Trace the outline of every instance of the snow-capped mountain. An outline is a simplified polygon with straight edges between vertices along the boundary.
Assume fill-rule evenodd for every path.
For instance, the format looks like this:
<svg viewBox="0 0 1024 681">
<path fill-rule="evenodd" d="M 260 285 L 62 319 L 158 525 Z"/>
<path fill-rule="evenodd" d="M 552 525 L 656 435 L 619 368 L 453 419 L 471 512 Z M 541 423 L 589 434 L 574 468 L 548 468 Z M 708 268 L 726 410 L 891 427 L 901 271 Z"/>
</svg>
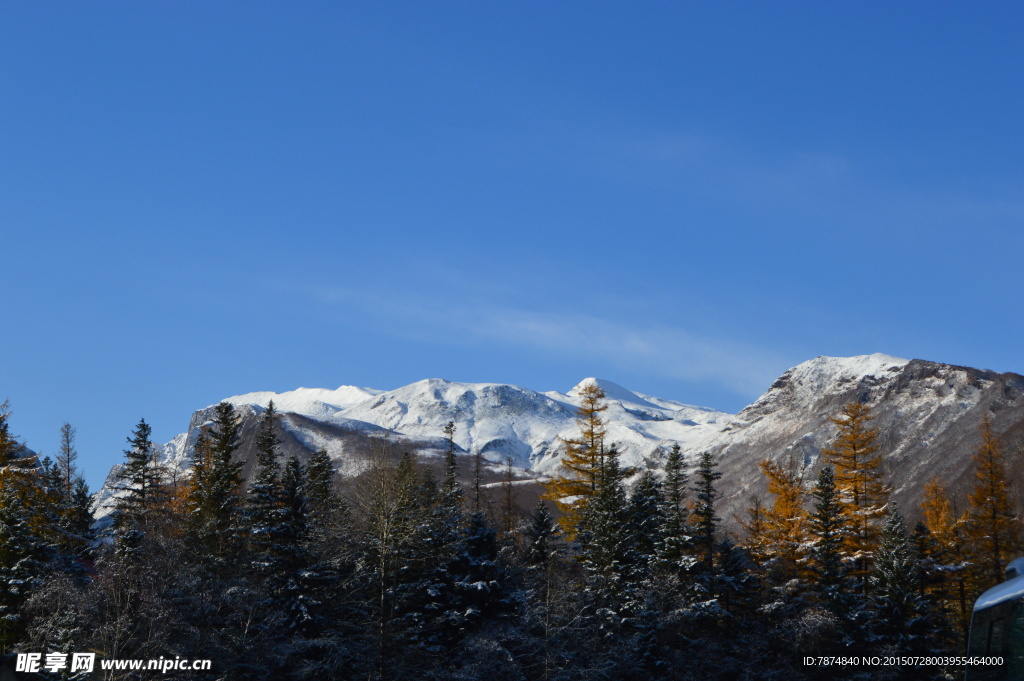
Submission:
<svg viewBox="0 0 1024 681">
<path fill-rule="evenodd" d="M 424 380 L 390 391 L 344 386 L 334 390 L 301 388 L 284 393 L 258 392 L 226 398 L 243 417 L 241 458 L 251 460 L 252 437 L 257 419 L 272 399 L 279 412 L 284 451 L 304 456 L 321 447 L 326 448 L 341 475 L 355 475 L 365 464 L 368 437 L 386 433 L 397 444 L 430 457 L 444 450 L 443 428 L 450 420 L 456 424 L 455 441 L 463 455 L 478 455 L 494 471 L 510 460 L 522 475 L 533 477 L 553 471 L 564 451 L 564 440 L 578 435 L 576 416 L 580 389 L 595 382 L 606 392 L 608 409 L 604 413 L 610 441 L 618 444 L 625 465 L 656 468 L 673 442 L 686 446 L 703 440 L 729 423 L 733 415 L 712 409 L 694 406 L 635 393 L 608 380 L 588 378 L 564 394 L 553 391 L 541 393 L 513 385 L 488 383 L 459 383 L 436 379 Z M 213 420 L 213 405 L 195 412 L 187 430 L 162 447 L 161 457 L 165 464 L 186 474 L 199 428 Z M 114 467 L 98 497 L 99 514 L 111 508 L 118 467 Z"/>
<path fill-rule="evenodd" d="M 564 451 L 564 440 L 579 434 L 575 414 L 581 388 L 595 382 L 605 391 L 607 410 L 603 413 L 609 442 L 618 444 L 624 466 L 659 470 L 670 447 L 677 442 L 692 462 L 702 450 L 716 453 L 722 475 L 720 514 L 728 523 L 746 507 L 752 495 L 764 495 L 764 482 L 757 463 L 762 459 L 795 460 L 810 481 L 820 466 L 820 450 L 835 436 L 836 428 L 829 420 L 848 402 L 857 400 L 871 406 L 894 499 L 913 517 L 924 482 L 936 474 L 957 493 L 969 485 L 972 473 L 971 455 L 979 440 L 978 425 L 986 413 L 1011 452 L 1024 437 L 1024 377 L 878 354 L 847 358 L 819 357 L 787 370 L 759 399 L 736 415 L 641 394 L 604 379 L 588 378 L 566 392 L 539 392 L 512 385 L 424 380 L 390 391 L 344 386 L 334 390 L 301 388 L 285 393 L 259 392 L 226 398 L 243 415 L 241 459 L 253 461 L 252 441 L 258 418 L 272 399 L 281 415 L 282 450 L 304 457 L 321 447 L 326 448 L 341 476 L 355 476 L 366 464 L 368 447 L 375 436 L 386 434 L 392 442 L 429 459 L 444 450 L 442 427 L 451 420 L 457 425 L 455 441 L 464 456 L 479 454 L 493 472 L 510 460 L 521 478 L 541 478 L 554 472 Z M 162 447 L 162 459 L 186 476 L 196 435 L 213 416 L 213 406 L 195 412 L 187 430 Z M 100 516 L 111 508 L 116 466 L 97 499 Z M 1024 466 L 1017 465 L 1010 476 L 1024 477 Z"/>
<path fill-rule="evenodd" d="M 717 455 L 722 475 L 723 500 L 719 512 L 724 519 L 743 514 L 753 495 L 765 496 L 765 484 L 757 463 L 766 457 L 779 461 L 796 460 L 809 484 L 821 466 L 820 449 L 829 444 L 838 429 L 829 421 L 845 404 L 855 400 L 871 406 L 886 478 L 893 491 L 891 499 L 910 517 L 916 517 L 924 484 L 935 475 L 961 500 L 974 479 L 971 457 L 980 442 L 979 426 L 984 415 L 990 418 L 994 432 L 1002 437 L 1006 454 L 1016 453 L 1024 433 L 1024 377 L 919 360 L 907 360 L 879 354 L 847 358 L 819 357 L 786 371 L 757 401 L 740 412 L 727 427 L 701 444 Z M 1019 482 L 1024 466 L 1007 455 L 1010 476 Z"/>
</svg>

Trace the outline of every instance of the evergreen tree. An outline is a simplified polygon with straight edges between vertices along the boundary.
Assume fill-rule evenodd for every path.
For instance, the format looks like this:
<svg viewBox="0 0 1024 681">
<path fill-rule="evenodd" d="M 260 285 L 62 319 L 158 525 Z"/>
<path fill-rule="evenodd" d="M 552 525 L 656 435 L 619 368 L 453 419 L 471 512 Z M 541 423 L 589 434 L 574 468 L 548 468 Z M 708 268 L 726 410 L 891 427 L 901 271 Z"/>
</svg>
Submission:
<svg viewBox="0 0 1024 681">
<path fill-rule="evenodd" d="M 662 535 L 658 553 L 661 564 L 668 573 L 680 577 L 693 568 L 692 539 L 686 495 L 688 481 L 684 468 L 680 445 L 674 444 L 669 453 L 665 467 L 666 476 L 662 486 Z"/>
<path fill-rule="evenodd" d="M 844 407 L 838 416 L 829 418 L 839 429 L 831 447 L 821 450 L 825 461 L 835 468 L 835 481 L 844 505 L 844 514 L 848 519 L 847 550 L 854 560 L 854 574 L 859 578 L 862 593 L 866 591 L 880 532 L 879 524 L 885 512 L 889 491 L 881 482 L 881 457 L 877 452 L 878 430 L 867 426 L 872 418 L 868 405 L 852 402 Z"/>
<path fill-rule="evenodd" d="M 306 546 L 308 523 L 305 489 L 306 485 L 305 473 L 301 464 L 296 457 L 290 457 L 281 473 L 280 494 L 280 513 L 278 521 L 270 530 L 275 542 L 271 549 L 274 568 L 270 578 L 271 589 L 286 614 L 286 623 L 289 628 L 308 634 L 321 625 L 320 608 L 321 603 L 316 594 L 320 574 L 310 569 L 312 561 Z"/>
<path fill-rule="evenodd" d="M 280 443 L 276 430 L 277 413 L 272 399 L 262 416 L 255 442 L 257 465 L 256 475 L 246 494 L 246 512 L 249 523 L 249 537 L 253 554 L 253 566 L 257 573 L 267 574 L 274 572 L 274 547 L 281 539 L 274 535 L 284 513 L 277 447 Z"/>
<path fill-rule="evenodd" d="M 347 515 L 348 511 L 347 505 L 341 496 L 336 492 L 334 484 L 334 469 L 326 449 L 321 448 L 310 457 L 306 467 L 307 486 L 306 495 L 310 518 L 313 531 L 318 533 L 334 526 L 336 520 Z"/>
<path fill-rule="evenodd" d="M 530 523 L 525 533 L 527 545 L 524 563 L 530 567 L 546 568 L 555 552 L 554 541 L 558 534 L 554 521 L 541 499 L 535 508 L 531 516 Z"/>
<path fill-rule="evenodd" d="M 447 568 L 447 572 L 451 577 L 451 598 L 445 605 L 445 611 L 440 623 L 450 640 L 456 640 L 480 628 L 484 623 L 511 611 L 512 604 L 507 585 L 508 577 L 499 562 L 496 533 L 483 511 L 475 511 L 470 516 L 455 556 Z"/>
<path fill-rule="evenodd" d="M 665 504 L 660 487 L 653 474 L 648 471 L 642 474 L 630 495 L 627 511 L 632 548 L 637 562 L 637 568 L 641 570 L 645 579 L 650 577 L 657 565 L 664 534 L 663 527 L 665 520 L 663 513 Z"/>
<path fill-rule="evenodd" d="M 187 519 L 193 538 L 204 551 L 203 555 L 221 572 L 228 568 L 228 559 L 238 554 L 242 533 L 240 522 L 241 510 L 241 463 L 233 460 L 233 454 L 238 445 L 239 420 L 231 403 L 221 403 L 216 406 L 213 424 L 197 439 L 192 479 L 188 490 Z"/>
<path fill-rule="evenodd" d="M 872 576 L 873 588 L 873 607 L 875 635 L 885 651 L 891 654 L 908 655 L 942 654 L 938 639 L 939 619 L 927 600 L 919 583 L 921 569 L 920 558 L 909 538 L 900 512 L 892 505 L 883 529 Z"/>
<path fill-rule="evenodd" d="M 447 442 L 447 447 L 445 461 L 445 473 L 442 492 L 444 506 L 454 512 L 456 508 L 461 511 L 463 499 L 463 492 L 458 479 L 458 471 L 455 451 L 456 447 L 454 440 L 456 429 L 454 422 L 449 421 L 443 429 Z"/>
<path fill-rule="evenodd" d="M 118 507 L 122 514 L 120 523 L 128 531 L 143 531 L 149 523 L 151 512 L 160 502 L 159 487 L 162 481 L 162 471 L 155 459 L 155 448 L 151 438 L 151 427 L 141 418 L 131 435 L 127 439 L 130 448 L 124 451 L 127 460 L 119 474 L 119 484 L 118 489 L 126 493 L 118 500 Z"/>
<path fill-rule="evenodd" d="M 834 609 L 840 606 L 841 589 L 847 570 L 846 559 L 848 555 L 846 547 L 847 521 L 831 467 L 825 465 L 819 473 L 815 486 L 811 494 L 813 500 L 813 510 L 808 519 L 808 531 L 810 538 L 810 567 L 814 578 L 812 583 L 818 591 L 824 603 Z"/>
<path fill-rule="evenodd" d="M 25 627 L 22 608 L 29 597 L 42 581 L 42 567 L 48 557 L 48 549 L 31 525 L 28 510 L 9 481 L 0 481 L 0 652 L 5 654 L 24 637 Z"/>
<path fill-rule="evenodd" d="M 1020 546 L 1020 535 L 1016 510 L 1010 501 L 1006 481 L 1006 472 L 999 438 L 992 432 L 990 420 L 986 417 L 982 420 L 981 431 L 982 442 L 973 458 L 976 465 L 974 486 L 968 498 L 969 503 L 966 528 L 971 555 L 977 568 L 976 577 L 979 591 L 1003 582 L 1003 572 L 1007 563 L 1014 557 Z"/>
<path fill-rule="evenodd" d="M 720 495 L 715 485 L 722 475 L 716 468 L 716 463 L 710 452 L 705 451 L 701 454 L 696 472 L 696 483 L 693 489 L 695 493 L 695 505 L 692 512 L 694 539 L 697 561 L 696 568 L 705 575 L 714 576 L 714 560 L 718 523 L 721 519 L 715 514 L 714 506 Z"/>
<path fill-rule="evenodd" d="M 724 615 L 727 633 L 733 630 L 736 622 L 743 622 L 752 618 L 759 588 L 759 581 L 755 573 L 755 567 L 746 551 L 732 541 L 730 537 L 725 537 L 719 543 L 716 549 L 719 568 L 717 572 L 715 592 Z"/>
<path fill-rule="evenodd" d="M 604 403 L 605 393 L 595 382 L 582 387 L 579 394 L 580 405 L 577 409 L 577 423 L 580 429 L 580 436 L 572 440 L 565 440 L 566 452 L 561 461 L 561 473 L 556 475 L 545 485 L 547 490 L 544 498 L 554 500 L 564 515 L 558 520 L 566 535 L 571 539 L 575 538 L 589 500 L 598 494 L 603 481 L 606 455 L 604 441 L 606 432 L 601 413 L 608 408 Z"/>
<path fill-rule="evenodd" d="M 616 451 L 613 447 L 606 456 L 604 481 L 597 494 L 587 506 L 577 529 L 584 564 L 591 577 L 589 587 L 597 596 L 598 601 L 606 605 L 616 600 L 628 587 L 636 561 L 628 504 Z"/>
</svg>

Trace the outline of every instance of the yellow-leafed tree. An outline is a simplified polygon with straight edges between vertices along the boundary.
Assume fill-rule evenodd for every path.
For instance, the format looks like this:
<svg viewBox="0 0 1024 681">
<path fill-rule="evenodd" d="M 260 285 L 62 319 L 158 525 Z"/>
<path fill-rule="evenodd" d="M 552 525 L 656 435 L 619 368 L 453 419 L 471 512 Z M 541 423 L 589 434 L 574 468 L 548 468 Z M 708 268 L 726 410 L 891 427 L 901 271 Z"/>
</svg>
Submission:
<svg viewBox="0 0 1024 681">
<path fill-rule="evenodd" d="M 970 591 L 967 578 L 968 557 L 964 530 L 965 522 L 959 521 L 950 496 L 937 477 L 933 477 L 924 487 L 924 496 L 921 504 L 922 518 L 938 548 L 938 556 L 932 556 L 943 566 L 941 578 L 933 584 L 933 596 L 937 596 L 960 632 L 965 635 L 970 622 Z"/>
<path fill-rule="evenodd" d="M 566 451 L 561 462 L 560 470 L 546 485 L 545 499 L 554 500 L 563 514 L 559 522 L 568 537 L 574 538 L 588 500 L 597 495 L 603 484 L 605 454 L 604 443 L 606 432 L 601 414 L 608 408 L 604 403 L 605 393 L 598 384 L 589 384 L 580 389 L 580 404 L 576 411 L 580 435 L 576 439 L 564 440 Z"/>
<path fill-rule="evenodd" d="M 981 430 L 982 441 L 973 459 L 976 465 L 974 488 L 968 498 L 966 530 L 970 554 L 976 566 L 976 588 L 981 589 L 990 587 L 1003 581 L 1003 572 L 1008 561 L 1014 557 L 1021 545 L 1016 511 L 1009 498 L 1006 480 L 1006 472 L 999 439 L 992 431 L 990 422 L 987 417 L 982 421 Z"/>
<path fill-rule="evenodd" d="M 767 479 L 769 493 L 774 498 L 771 507 L 763 510 L 763 536 L 769 551 L 770 574 L 776 582 L 786 583 L 800 575 L 805 556 L 807 537 L 807 514 L 803 507 L 803 496 L 802 479 L 796 466 L 792 461 L 785 466 L 767 459 L 761 462 L 760 466 Z"/>
<path fill-rule="evenodd" d="M 881 481 L 881 456 L 878 452 L 878 429 L 868 427 L 872 417 L 868 405 L 852 402 L 845 405 L 839 415 L 830 419 L 839 429 L 832 446 L 822 451 L 824 458 L 835 470 L 835 481 L 843 503 L 843 509 L 848 521 L 849 531 L 846 550 L 855 562 L 853 574 L 860 578 L 861 590 L 866 590 L 868 574 L 872 567 L 881 532 L 881 523 L 886 511 L 889 490 Z"/>
</svg>

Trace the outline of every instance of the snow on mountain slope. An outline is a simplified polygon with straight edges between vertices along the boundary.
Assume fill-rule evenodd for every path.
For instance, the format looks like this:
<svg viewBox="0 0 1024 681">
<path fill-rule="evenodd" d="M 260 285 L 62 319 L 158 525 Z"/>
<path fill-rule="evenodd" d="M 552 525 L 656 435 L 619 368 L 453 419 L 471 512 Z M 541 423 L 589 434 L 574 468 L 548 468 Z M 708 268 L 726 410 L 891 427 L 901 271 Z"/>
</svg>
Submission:
<svg viewBox="0 0 1024 681">
<path fill-rule="evenodd" d="M 722 518 L 741 517 L 752 496 L 765 496 L 765 484 L 757 463 L 765 458 L 796 463 L 809 485 L 823 464 L 820 451 L 833 440 L 838 428 L 829 420 L 852 400 L 868 405 L 874 417 L 871 426 L 879 429 L 878 444 L 883 460 L 883 477 L 893 489 L 893 499 L 910 518 L 916 515 L 924 484 L 935 475 L 955 493 L 963 494 L 973 476 L 972 454 L 980 440 L 978 429 L 983 417 L 991 418 L 994 431 L 1002 437 L 1010 452 L 1024 436 L 1024 377 L 918 360 L 908 360 L 877 354 L 848 358 L 818 357 L 786 371 L 763 396 L 736 416 L 733 422 L 701 444 L 718 456 L 722 478 Z"/>
<path fill-rule="evenodd" d="M 443 447 L 443 428 L 450 420 L 456 424 L 455 441 L 463 455 L 481 454 L 486 466 L 495 470 L 510 459 L 515 467 L 541 475 L 554 471 L 565 448 L 564 440 L 578 436 L 576 417 L 579 391 L 589 383 L 597 383 L 608 393 L 606 418 L 609 443 L 617 443 L 625 466 L 657 467 L 672 443 L 696 443 L 730 423 L 731 414 L 641 395 L 608 380 L 587 378 L 566 393 L 541 393 L 517 386 L 492 383 L 462 383 L 430 378 L 390 391 L 344 386 L 335 390 L 302 388 L 283 393 L 257 392 L 226 398 L 243 418 L 243 436 L 272 399 L 281 416 L 281 433 L 297 450 L 309 452 L 324 446 L 341 474 L 352 475 L 362 469 L 368 435 L 388 432 L 396 441 L 409 443 L 410 449 L 440 451 Z M 213 405 L 194 413 L 187 431 L 162 447 L 160 457 L 164 464 L 186 476 L 197 433 L 213 419 Z M 113 506 L 116 466 L 99 496 L 99 506 L 108 511 Z"/>
<path fill-rule="evenodd" d="M 809 483 L 822 465 L 821 450 L 835 437 L 836 427 L 829 419 L 851 400 L 871 406 L 888 480 L 901 507 L 912 516 L 925 481 L 936 474 L 955 492 L 963 492 L 972 476 L 971 456 L 978 443 L 978 425 L 986 415 L 1011 452 L 1024 440 L 1024 377 L 878 354 L 846 358 L 818 357 L 789 369 L 756 401 L 736 415 L 641 394 L 604 379 L 586 378 L 567 392 L 539 392 L 512 385 L 492 383 L 460 383 L 431 378 L 389 391 L 343 386 L 335 391 L 303 388 L 283 393 L 257 392 L 228 398 L 243 417 L 243 440 L 254 433 L 259 416 L 272 398 L 281 414 L 283 449 L 303 457 L 323 446 L 343 476 L 360 472 L 376 434 L 386 434 L 401 447 L 429 456 L 442 452 L 444 424 L 454 421 L 460 457 L 480 453 L 487 469 L 496 470 L 509 458 L 524 478 L 555 473 L 568 440 L 579 433 L 575 413 L 583 386 L 596 383 L 606 393 L 606 442 L 618 445 L 624 466 L 659 469 L 670 446 L 678 443 L 691 466 L 702 451 L 712 451 L 719 462 L 723 498 L 718 511 L 727 524 L 742 514 L 752 495 L 766 495 L 758 463 L 765 458 L 796 463 Z M 182 474 L 187 474 L 196 434 L 213 416 L 213 406 L 195 412 L 187 431 L 162 447 L 162 459 Z M 100 506 L 111 507 L 115 477 L 111 477 L 99 494 Z M 1024 464 L 1013 463 L 1010 483 L 1024 485 Z M 243 460 L 252 459 L 250 442 L 238 451 Z"/>
<path fill-rule="evenodd" d="M 516 466 L 542 472 L 550 470 L 564 450 L 563 440 L 577 436 L 578 428 L 575 419 L 579 390 L 589 382 L 597 382 L 608 394 L 608 409 L 605 413 L 610 441 L 619 444 L 625 465 L 638 465 L 655 458 L 673 442 L 694 441 L 723 426 L 731 416 L 714 410 L 686 407 L 686 419 L 674 419 L 677 410 L 663 408 L 610 381 L 586 379 L 565 394 L 555 392 L 541 393 L 517 386 L 487 383 L 471 384 L 428 379 L 377 396 L 340 412 L 346 417 L 366 421 L 412 437 L 437 436 L 449 420 L 457 424 L 455 442 L 468 453 L 481 453 L 486 461 L 499 463 L 510 457 Z"/>
<path fill-rule="evenodd" d="M 226 401 L 236 406 L 251 405 L 265 408 L 272 399 L 278 412 L 295 413 L 320 419 L 328 418 L 344 409 L 381 393 L 382 391 L 369 388 L 363 388 L 352 386 L 342 386 L 334 390 L 307 388 L 302 388 L 282 393 L 276 393 L 267 391 L 250 393 L 227 398 Z"/>
</svg>

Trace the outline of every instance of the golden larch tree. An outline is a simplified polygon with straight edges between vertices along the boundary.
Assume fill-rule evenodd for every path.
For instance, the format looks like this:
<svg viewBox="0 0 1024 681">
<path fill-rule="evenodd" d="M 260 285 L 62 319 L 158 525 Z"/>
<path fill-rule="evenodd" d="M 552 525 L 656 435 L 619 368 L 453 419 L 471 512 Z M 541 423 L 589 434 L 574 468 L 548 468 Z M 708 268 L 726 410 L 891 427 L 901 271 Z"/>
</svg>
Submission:
<svg viewBox="0 0 1024 681">
<path fill-rule="evenodd" d="M 867 405 L 852 401 L 844 406 L 839 415 L 830 419 L 839 429 L 831 447 L 821 450 L 826 462 L 834 467 L 836 484 L 843 503 L 843 511 L 848 520 L 849 531 L 846 550 L 855 563 L 853 573 L 860 578 L 862 590 L 866 590 L 868 574 L 872 567 L 881 532 L 881 524 L 886 512 L 889 490 L 881 481 L 881 456 L 878 452 L 878 429 L 868 427 L 873 418 Z"/>
<path fill-rule="evenodd" d="M 559 522 L 568 537 L 574 538 L 588 500 L 599 492 L 603 483 L 605 454 L 604 443 L 606 432 L 603 419 L 601 415 L 607 408 L 604 391 L 594 382 L 579 390 L 580 404 L 576 412 L 576 420 L 580 430 L 579 437 L 564 441 L 566 452 L 562 459 L 559 472 L 546 484 L 545 499 L 554 500 L 563 514 Z"/>
<path fill-rule="evenodd" d="M 923 499 L 921 503 L 922 520 L 928 529 L 938 548 L 938 555 L 933 557 L 943 565 L 942 579 L 933 585 L 933 597 L 937 596 L 942 607 L 948 612 L 960 632 L 965 634 L 970 622 L 970 592 L 967 576 L 968 556 L 964 529 L 965 523 L 957 519 L 956 510 L 948 492 L 937 476 L 925 483 Z"/>
<path fill-rule="evenodd" d="M 771 566 L 770 573 L 777 582 L 785 583 L 800 576 L 805 559 L 807 536 L 807 514 L 803 507 L 804 494 L 801 475 L 795 462 L 791 461 L 784 466 L 768 459 L 761 461 L 760 466 L 767 480 L 769 493 L 773 499 L 771 507 L 763 510 L 763 533 Z"/>
<path fill-rule="evenodd" d="M 981 425 L 981 443 L 973 459 L 976 465 L 974 486 L 968 497 L 968 508 L 966 514 L 966 531 L 970 555 L 976 567 L 977 588 L 982 589 L 990 587 L 1003 581 L 1003 572 L 1008 561 L 1014 558 L 1021 545 L 1016 510 L 1010 501 L 1006 481 L 1006 472 L 999 438 L 993 433 L 989 419 L 985 416 Z"/>
</svg>

